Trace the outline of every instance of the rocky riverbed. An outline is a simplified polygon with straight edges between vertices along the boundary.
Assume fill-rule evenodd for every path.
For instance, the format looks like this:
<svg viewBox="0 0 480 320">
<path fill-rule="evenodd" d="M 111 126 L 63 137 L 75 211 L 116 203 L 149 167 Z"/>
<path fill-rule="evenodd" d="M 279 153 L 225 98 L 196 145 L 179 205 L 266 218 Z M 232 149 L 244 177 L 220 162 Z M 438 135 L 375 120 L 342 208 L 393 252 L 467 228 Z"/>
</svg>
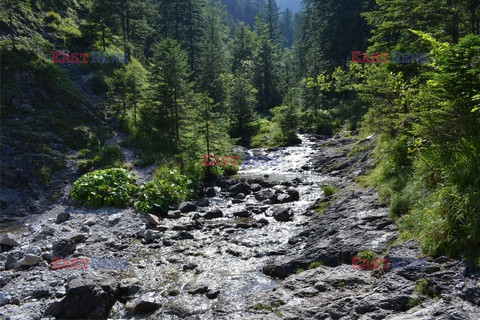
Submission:
<svg viewBox="0 0 480 320">
<path fill-rule="evenodd" d="M 0 317 L 7 319 L 293 319 L 480 319 L 480 277 L 462 262 L 441 257 L 430 259 L 427 269 L 352 270 L 352 258 L 360 252 L 371 252 L 380 257 L 419 258 L 421 254 L 416 241 L 398 242 L 398 231 L 390 219 L 385 205 L 379 202 L 375 190 L 359 187 L 354 180 L 373 166 L 369 154 L 374 140 L 351 138 L 324 139 L 320 137 L 303 135 L 301 146 L 267 150 L 251 150 L 251 154 L 278 158 L 278 167 L 245 167 L 235 179 L 222 178 L 205 187 L 203 198 L 184 204 L 164 217 L 141 215 L 133 210 L 113 208 L 94 210 L 72 206 L 63 202 L 24 225 L 2 230 L 0 262 Z M 52 270 L 52 257 L 63 257 L 67 259 L 127 259 L 128 267 L 115 270 L 100 268 Z M 331 186 L 332 194 L 324 195 L 324 184 Z"/>
</svg>

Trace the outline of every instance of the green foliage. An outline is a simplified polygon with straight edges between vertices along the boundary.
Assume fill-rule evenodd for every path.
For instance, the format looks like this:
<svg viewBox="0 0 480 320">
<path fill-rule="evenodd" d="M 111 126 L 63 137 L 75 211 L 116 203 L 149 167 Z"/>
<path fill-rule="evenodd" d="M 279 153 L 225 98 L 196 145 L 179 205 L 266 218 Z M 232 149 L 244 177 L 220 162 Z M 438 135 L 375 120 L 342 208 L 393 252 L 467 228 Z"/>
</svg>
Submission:
<svg viewBox="0 0 480 320">
<path fill-rule="evenodd" d="M 375 258 L 375 253 L 371 251 L 362 251 L 357 254 L 357 257 L 359 257 L 363 260 L 368 260 L 369 262 Z"/>
<path fill-rule="evenodd" d="M 135 184 L 135 177 L 130 174 L 124 169 L 114 168 L 115 169 L 99 170 L 85 174 L 75 182 L 71 191 L 70 194 L 73 199 L 82 204 L 96 208 L 106 206 L 127 207 L 131 202 L 132 198 L 138 190 L 138 188 Z"/>
<path fill-rule="evenodd" d="M 180 174 L 177 170 L 170 170 L 166 167 L 161 167 L 156 171 L 154 180 L 140 187 L 138 199 L 135 203 L 135 208 L 140 211 L 145 213 L 149 213 L 153 210 L 157 212 L 166 213 L 176 205 L 181 202 L 187 199 L 188 196 L 192 194 L 193 190 L 191 189 L 192 181 L 188 179 L 185 175 Z"/>
<path fill-rule="evenodd" d="M 93 169 L 105 168 L 118 167 L 122 165 L 123 159 L 123 155 L 121 151 L 118 147 L 114 146 L 107 146 L 99 148 L 98 147 L 90 149 L 83 150 L 80 152 L 80 156 L 86 158 L 78 161 L 79 169 L 81 173 L 87 172 Z"/>
<path fill-rule="evenodd" d="M 52 11 L 50 11 L 46 13 L 44 18 L 44 22 L 48 24 L 58 25 L 60 24 L 62 20 L 61 16 L 57 13 Z"/>
<path fill-rule="evenodd" d="M 323 266 L 323 263 L 320 261 L 315 261 L 311 263 L 310 263 L 308 267 L 308 270 L 310 270 L 318 268 L 321 266 Z"/>
<path fill-rule="evenodd" d="M 322 187 L 321 187 L 325 198 L 329 198 L 333 196 L 337 191 L 333 186 L 329 185 L 322 185 Z"/>
</svg>

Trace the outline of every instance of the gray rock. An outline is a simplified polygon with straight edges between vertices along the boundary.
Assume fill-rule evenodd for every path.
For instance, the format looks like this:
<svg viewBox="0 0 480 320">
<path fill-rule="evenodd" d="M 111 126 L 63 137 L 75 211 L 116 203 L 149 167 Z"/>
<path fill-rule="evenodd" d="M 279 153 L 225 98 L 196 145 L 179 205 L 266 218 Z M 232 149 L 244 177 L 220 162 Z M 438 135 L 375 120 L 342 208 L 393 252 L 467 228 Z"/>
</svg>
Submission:
<svg viewBox="0 0 480 320">
<path fill-rule="evenodd" d="M 92 226 L 98 223 L 96 221 L 94 218 L 89 218 L 91 219 L 87 219 L 87 222 L 86 220 L 85 225 L 90 226 Z"/>
<path fill-rule="evenodd" d="M 74 253 L 76 249 L 76 245 L 74 241 L 70 239 L 62 239 L 53 244 L 52 251 L 53 249 L 53 255 L 57 257 L 65 257 L 69 255 Z"/>
<path fill-rule="evenodd" d="M 48 286 L 41 286 L 41 287 L 34 289 L 34 290 L 31 295 L 32 298 L 37 299 L 45 298 L 50 296 L 50 290 Z"/>
<path fill-rule="evenodd" d="M 276 198 L 278 203 L 286 203 L 291 202 L 294 200 L 287 194 L 278 194 Z"/>
<path fill-rule="evenodd" d="M 161 297 L 157 296 L 159 295 L 155 293 L 148 293 L 143 295 L 138 299 L 134 302 L 133 312 L 136 316 L 145 314 L 153 312 L 160 308 L 161 304 Z"/>
<path fill-rule="evenodd" d="M 192 212 L 197 210 L 197 206 L 194 203 L 190 202 L 184 202 L 186 203 L 182 203 L 179 207 L 180 212 L 183 213 L 187 213 Z"/>
<path fill-rule="evenodd" d="M 244 194 L 250 194 L 250 186 L 248 183 L 244 182 L 240 182 L 228 188 L 228 191 L 233 194 L 243 193 Z"/>
<path fill-rule="evenodd" d="M 168 210 L 167 217 L 169 219 L 177 219 L 181 218 L 181 214 L 180 210 L 171 211 L 173 210 L 169 211 Z"/>
<path fill-rule="evenodd" d="M 24 253 L 19 251 L 15 251 L 13 252 L 9 252 L 5 265 L 7 270 L 12 269 L 16 266 L 19 261 L 24 257 Z"/>
<path fill-rule="evenodd" d="M 160 218 L 152 214 L 147 214 L 147 221 L 151 224 L 155 226 L 157 226 L 161 224 Z"/>
<path fill-rule="evenodd" d="M 210 202 L 208 198 L 202 198 L 198 200 L 196 201 L 198 202 L 196 202 L 199 207 L 205 207 L 209 206 Z"/>
<path fill-rule="evenodd" d="M 107 221 L 110 225 L 114 225 L 120 222 L 121 218 L 122 218 L 123 214 L 118 213 L 120 214 L 115 214 L 108 217 Z"/>
<path fill-rule="evenodd" d="M 13 247 L 19 246 L 21 244 L 18 236 L 10 233 L 6 233 L 0 240 L 0 244 Z"/>
<path fill-rule="evenodd" d="M 100 278 L 98 276 L 92 276 L 88 275 L 84 277 L 75 278 L 69 281 L 65 298 L 63 299 L 64 313 L 66 318 L 73 318 L 77 319 L 82 318 L 97 319 L 102 318 L 106 318 L 110 309 L 116 301 L 115 297 L 117 293 L 118 284 L 112 277 L 108 278 Z"/>
<path fill-rule="evenodd" d="M 35 255 L 40 256 L 42 255 L 42 251 L 40 247 L 38 246 L 33 246 L 31 247 L 27 250 L 27 254 L 31 254 Z"/>
<path fill-rule="evenodd" d="M 260 184 L 254 183 L 255 184 L 251 184 L 250 187 L 251 191 L 253 192 L 257 192 L 261 190 L 262 188 Z"/>
<path fill-rule="evenodd" d="M 300 195 L 298 190 L 292 187 L 290 187 L 287 189 L 287 193 L 292 199 L 292 201 L 299 201 L 300 199 Z"/>
<path fill-rule="evenodd" d="M 240 193 L 236 195 L 235 198 L 240 200 L 244 200 L 246 197 L 247 196 L 243 193 Z"/>
<path fill-rule="evenodd" d="M 222 218 L 224 216 L 222 211 L 219 209 L 215 209 L 207 213 L 203 216 L 203 218 L 209 220 L 213 219 Z"/>
<path fill-rule="evenodd" d="M 209 290 L 208 286 L 200 286 L 198 287 L 192 289 L 187 292 L 192 295 L 205 294 L 209 292 Z"/>
<path fill-rule="evenodd" d="M 70 220 L 71 216 L 70 213 L 67 212 L 63 212 L 59 214 L 56 219 L 56 224 L 60 224 L 69 220 Z"/>
<path fill-rule="evenodd" d="M 11 302 L 12 298 L 10 295 L 5 292 L 0 292 L 0 307 L 9 304 Z"/>
<path fill-rule="evenodd" d="M 214 187 L 209 187 L 205 188 L 203 192 L 205 196 L 211 198 L 211 197 L 215 197 L 216 196 L 216 192 Z"/>
<path fill-rule="evenodd" d="M 6 268 L 6 266 L 4 262 L 2 262 L 4 261 L 0 262 L 0 271 L 4 271 Z"/>
<path fill-rule="evenodd" d="M 50 236 L 54 236 L 55 234 L 55 229 L 52 227 L 46 226 L 48 227 L 46 227 L 39 233 L 42 235 Z"/>
<path fill-rule="evenodd" d="M 22 266 L 26 266 L 29 267 L 37 265 L 42 259 L 38 256 L 30 254 L 27 254 L 25 257 L 20 260 L 15 264 L 15 268 L 18 268 Z"/>
<path fill-rule="evenodd" d="M 278 207 L 274 209 L 273 213 L 273 217 L 278 221 L 283 222 L 287 221 L 291 221 L 293 216 L 290 208 Z"/>
</svg>

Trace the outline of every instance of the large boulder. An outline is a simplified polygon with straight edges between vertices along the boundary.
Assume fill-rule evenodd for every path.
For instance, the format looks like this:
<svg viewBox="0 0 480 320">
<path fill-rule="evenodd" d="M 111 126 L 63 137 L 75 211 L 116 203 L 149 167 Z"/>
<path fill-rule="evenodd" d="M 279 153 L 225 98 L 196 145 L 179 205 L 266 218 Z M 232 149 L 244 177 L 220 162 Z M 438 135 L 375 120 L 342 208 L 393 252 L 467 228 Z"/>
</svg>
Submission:
<svg viewBox="0 0 480 320">
<path fill-rule="evenodd" d="M 0 240 L 0 244 L 8 246 L 15 247 L 20 245 L 20 241 L 18 237 L 17 236 L 10 233 L 6 233 Z"/>
<path fill-rule="evenodd" d="M 293 217 L 293 215 L 290 208 L 278 207 L 274 209 L 273 213 L 273 217 L 278 221 L 283 222 L 287 221 L 291 221 Z"/>
<path fill-rule="evenodd" d="M 100 278 L 97 276 L 87 275 L 84 277 L 74 278 L 68 282 L 66 295 L 63 300 L 54 302 L 48 306 L 45 315 L 52 315 L 56 317 L 64 317 L 70 319 L 106 319 L 111 308 L 116 301 L 117 289 L 118 285 L 115 279 L 111 277 L 107 278 Z"/>
</svg>

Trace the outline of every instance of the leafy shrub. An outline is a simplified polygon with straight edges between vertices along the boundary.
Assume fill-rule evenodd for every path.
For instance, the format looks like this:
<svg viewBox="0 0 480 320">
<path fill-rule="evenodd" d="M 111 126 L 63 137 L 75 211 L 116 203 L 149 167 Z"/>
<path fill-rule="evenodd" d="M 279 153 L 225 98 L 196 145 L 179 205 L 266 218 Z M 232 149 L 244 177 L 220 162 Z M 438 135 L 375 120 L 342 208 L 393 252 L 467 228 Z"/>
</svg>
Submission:
<svg viewBox="0 0 480 320">
<path fill-rule="evenodd" d="M 51 24 L 56 25 L 60 24 L 62 20 L 61 16 L 57 13 L 52 11 L 48 11 L 50 12 L 47 12 L 44 18 L 44 22 L 48 24 Z"/>
<path fill-rule="evenodd" d="M 134 176 L 130 174 L 124 169 L 114 168 L 115 169 L 99 170 L 85 174 L 75 182 L 70 193 L 71 197 L 79 202 L 79 203 L 96 208 L 106 206 L 127 207 L 138 189 L 138 187 L 134 184 L 135 180 Z"/>
<path fill-rule="evenodd" d="M 329 185 L 324 185 L 321 187 L 325 198 L 328 198 L 332 196 L 337 192 L 335 188 Z"/>
<path fill-rule="evenodd" d="M 146 213 L 150 212 L 153 210 L 165 213 L 175 205 L 186 200 L 188 196 L 192 194 L 192 181 L 188 179 L 185 175 L 180 174 L 177 170 L 169 170 L 165 167 L 161 167 L 156 171 L 154 180 L 142 186 L 139 193 L 138 199 L 135 203 L 135 208 L 140 211 Z"/>
</svg>

